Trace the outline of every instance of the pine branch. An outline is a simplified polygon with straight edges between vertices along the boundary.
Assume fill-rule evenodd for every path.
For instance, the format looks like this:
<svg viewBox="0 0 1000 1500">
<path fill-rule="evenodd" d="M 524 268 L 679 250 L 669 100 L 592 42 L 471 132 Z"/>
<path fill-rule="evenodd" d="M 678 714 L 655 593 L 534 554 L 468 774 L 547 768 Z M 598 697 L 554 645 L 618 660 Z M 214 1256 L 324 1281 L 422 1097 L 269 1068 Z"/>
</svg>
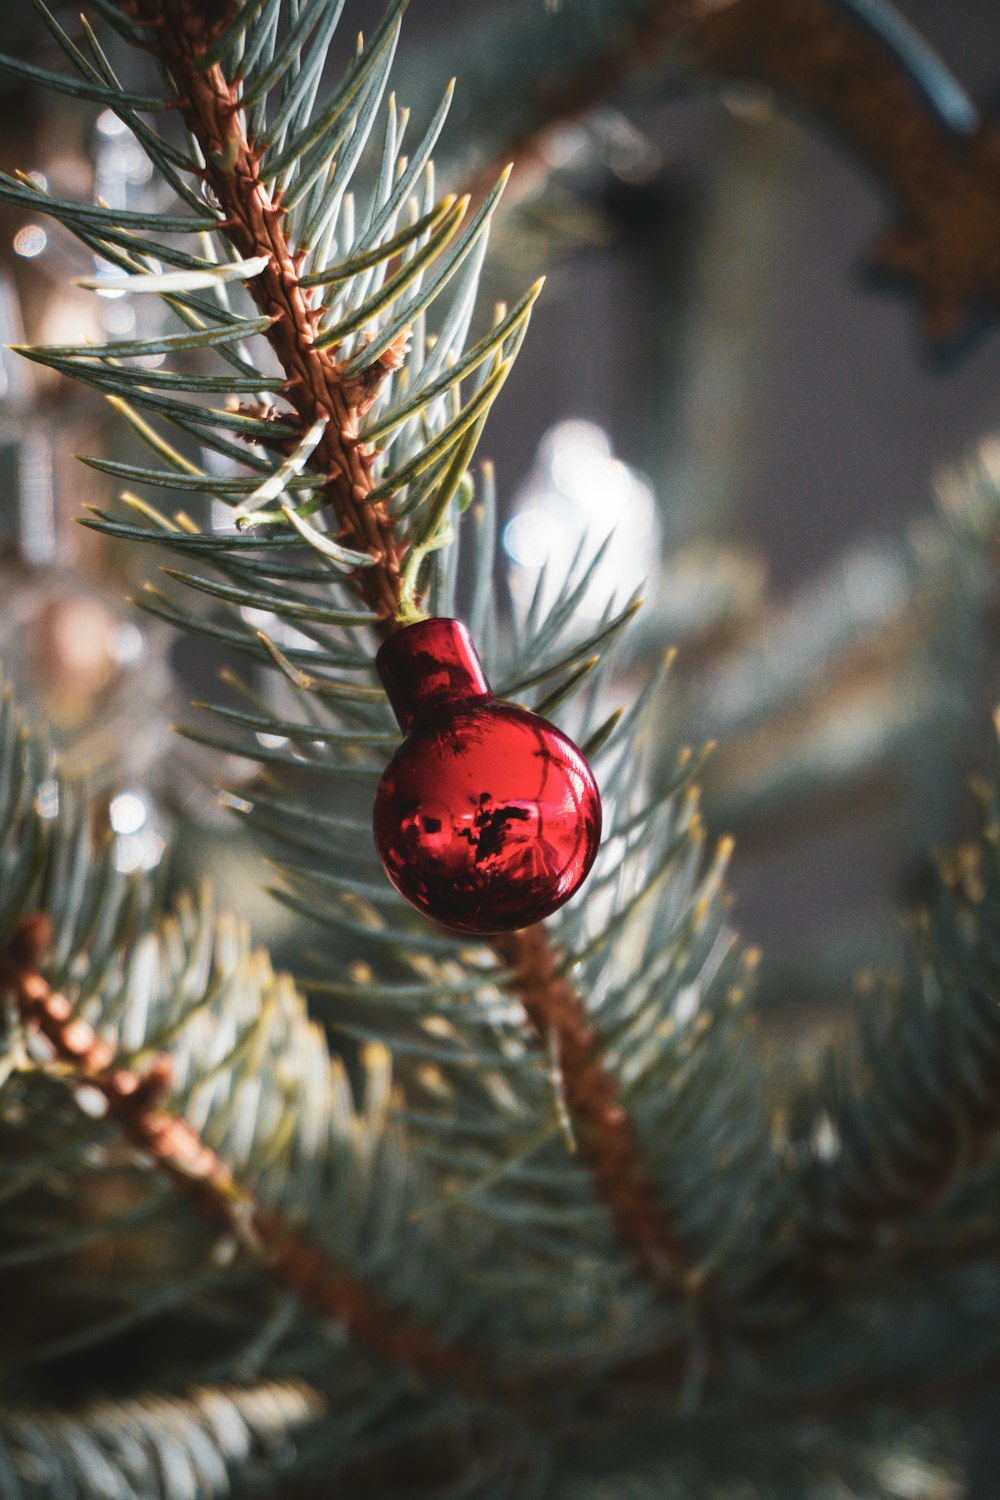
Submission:
<svg viewBox="0 0 1000 1500">
<path fill-rule="evenodd" d="M 374 401 L 380 383 L 397 363 L 391 343 L 381 358 L 354 377 L 335 359 L 333 338 L 316 336 L 321 312 L 297 273 L 299 260 L 284 230 L 281 201 L 269 193 L 261 173 L 262 150 L 246 134 L 240 86 L 226 77 L 220 62 L 206 62 L 223 26 L 233 18 L 232 7 L 209 11 L 186 0 L 128 0 L 128 13 L 155 38 L 153 47 L 168 69 L 183 115 L 204 157 L 206 178 L 225 216 L 221 228 L 242 260 L 267 257 L 267 267 L 247 285 L 258 308 L 269 321 L 266 335 L 286 376 L 281 390 L 296 411 L 302 429 L 321 433 L 306 463 L 323 477 L 323 491 L 342 525 L 337 544 L 368 552 L 374 565 L 358 572 L 354 583 L 376 616 L 381 635 L 396 629 L 402 612 L 403 547 L 385 502 L 411 477 L 406 469 L 379 485 L 373 474 L 371 451 L 361 442 L 361 419 Z M 567 1106 L 580 1129 L 585 1160 L 636 1264 L 674 1296 L 683 1286 L 681 1243 L 656 1206 L 657 1192 L 643 1165 L 636 1136 L 625 1114 L 616 1079 L 601 1059 L 580 999 L 557 973 L 556 956 L 543 932 L 527 931 L 499 941 L 494 949 L 516 976 L 525 1009 L 543 1047 L 553 1046 L 562 1070 Z M 281 599 L 257 600 L 259 607 L 281 608 Z M 452 441 L 447 428 L 438 440 L 444 452 Z M 232 595 L 246 603 L 245 589 Z M 487 383 L 479 400 L 492 394 Z"/>
<path fill-rule="evenodd" d="M 666 1219 L 613 1071 L 602 1061 L 600 1045 L 579 996 L 563 976 L 559 957 L 541 926 L 495 939 L 495 950 L 509 965 L 520 1001 L 541 1048 L 551 1048 L 568 1115 L 581 1156 L 593 1174 L 598 1193 L 609 1208 L 621 1240 L 639 1270 L 668 1296 L 689 1295 L 699 1286 L 688 1253 L 675 1226 Z"/>
<path fill-rule="evenodd" d="M 981 826 L 977 843 L 942 861 L 936 902 L 914 923 L 912 965 L 903 985 L 875 987 L 861 1019 L 860 1035 L 827 1056 L 823 1099 L 801 1143 L 802 1209 L 791 1274 L 823 1285 L 870 1273 L 874 1258 L 908 1274 L 992 1258 L 995 1245 L 982 1232 L 975 1191 L 967 1201 L 962 1192 L 979 1171 L 995 1165 L 1000 1127 L 1000 1014 L 997 1009 L 996 913 L 1000 908 L 1000 866 L 996 842 L 1000 805 L 995 788 L 977 782 Z"/>
<path fill-rule="evenodd" d="M 398 625 L 402 549 L 384 502 L 368 503 L 375 484 L 371 452 L 360 439 L 361 418 L 374 402 L 380 384 L 399 363 L 398 350 L 392 347 L 359 376 L 346 377 L 331 350 L 316 346 L 320 307 L 298 277 L 300 260 L 284 231 L 281 203 L 261 179 L 261 149 L 250 141 L 244 123 L 239 84 L 227 78 L 219 62 L 204 63 L 237 9 L 231 0 L 207 6 L 196 0 L 128 0 L 123 9 L 154 38 L 155 51 L 169 71 L 186 122 L 201 150 L 206 178 L 225 217 L 220 226 L 241 259 L 266 258 L 266 266 L 247 286 L 258 308 L 271 320 L 267 336 L 284 373 L 283 392 L 299 419 L 303 433 L 321 422 L 322 434 L 310 460 L 310 469 L 322 477 L 324 495 L 335 511 L 342 530 L 340 541 L 350 549 L 368 552 L 373 564 L 358 575 L 357 588 L 379 619 L 381 632 L 389 635 Z"/>
<path fill-rule="evenodd" d="M 322 1251 L 297 1228 L 302 1211 L 317 1212 L 310 1184 L 328 1180 L 323 1165 L 328 1149 L 348 1144 L 346 1172 L 337 1164 L 330 1184 L 350 1179 L 351 1221 L 363 1212 L 354 1195 L 360 1182 L 379 1197 L 377 1242 L 358 1247 L 356 1223 L 346 1225 L 353 1258 L 395 1261 L 399 1258 L 383 1201 L 385 1183 L 401 1170 L 400 1142 L 391 1142 L 393 1161 L 376 1172 L 362 1122 L 336 1086 L 326 1093 L 325 1045 L 304 1019 L 300 999 L 220 930 L 221 954 L 214 955 L 211 923 L 189 912 L 174 930 L 123 938 L 114 903 L 93 876 L 85 842 L 66 840 L 65 824 L 73 804 L 63 789 L 48 859 L 39 860 L 34 833 L 52 813 L 52 800 L 38 802 L 40 767 L 9 710 L 0 727 L 0 823 L 10 829 L 0 908 L 6 920 L 41 890 L 50 889 L 58 913 L 55 951 L 45 965 L 61 975 L 74 1004 L 38 973 L 35 950 L 44 940 L 45 917 L 22 918 L 11 938 L 6 981 L 16 990 L 21 1018 L 37 1028 L 54 1055 L 41 1072 L 56 1085 L 102 1097 L 107 1119 L 197 1205 L 204 1221 L 221 1225 L 262 1272 L 295 1291 L 305 1305 L 350 1320 L 385 1353 L 407 1343 L 407 1318 L 386 1320 L 337 1273 L 337 1251 Z M 516 1424 L 527 1410 L 571 1402 L 594 1356 L 590 1331 L 566 1345 L 567 1317 L 577 1297 L 573 1279 L 558 1288 L 540 1270 L 520 1211 L 512 1234 L 478 1247 L 479 1269 L 502 1265 L 511 1289 L 494 1310 L 474 1300 L 477 1327 L 485 1315 L 496 1325 L 492 1344 L 506 1368 L 475 1383 L 476 1359 L 456 1367 L 462 1389 L 474 1399 L 505 1407 Z M 446 1326 L 468 1329 L 468 1303 L 438 1240 L 432 1241 L 446 1297 Z M 39 1247 L 25 1224 L 5 1257 L 73 1252 L 76 1237 L 61 1230 Z M 546 1174 L 554 1183 L 578 1168 L 556 1139 Z M 450 1384 L 440 1357 L 403 1349 L 403 1357 L 441 1370 L 440 1383 Z M 82 893 L 94 894 L 104 942 L 94 938 Z M 124 1315 L 128 1324 L 157 1307 L 147 1293 Z M 91 1342 L 120 1327 L 119 1314 L 83 1335 Z M 377 1134 L 383 1084 L 364 1112 Z M 419 1256 L 418 1233 L 404 1221 L 401 1227 L 411 1256 Z M 92 966 L 81 994 L 77 956 L 85 948 Z M 589 1302 L 586 1280 L 596 1270 L 599 1286 L 607 1273 L 599 1264 L 583 1274 L 578 1291 Z M 648 1329 L 649 1307 L 630 1290 L 628 1296 Z M 463 1240 L 466 1258 L 479 1242 L 467 1224 Z M 185 1122 L 189 1115 L 211 1129 L 213 1141 Z M 611 1306 L 612 1329 L 621 1321 L 621 1292 Z M 595 1331 L 601 1363 L 606 1361 L 601 1318 Z M 629 1347 L 629 1322 L 610 1346 Z M 541 1299 L 533 1312 L 528 1287 L 535 1278 Z M 175 1113 L 164 1107 L 163 1091 L 172 1084 Z M 432 986 L 435 1006 L 445 1004 L 440 984 Z M 379 988 L 384 1004 L 393 1002 L 388 987 Z M 489 1117 L 495 1129 L 495 1100 L 489 1099 Z M 695 904 L 710 909 L 704 889 Z M 104 1223 L 103 1233 L 115 1233 L 120 1225 Z M 532 1066 L 527 1079 L 545 1078 Z M 261 1205 L 280 1203 L 270 1215 Z M 449 1171 L 461 1164 L 452 1152 Z"/>
<path fill-rule="evenodd" d="M 196 1387 L 181 1396 L 149 1394 L 125 1400 L 92 1402 L 72 1415 L 35 1407 L 0 1410 L 0 1493 L 12 1500 L 72 1495 L 117 1500 L 198 1495 L 199 1500 L 224 1500 L 233 1493 L 233 1481 L 256 1481 L 260 1475 L 290 1466 L 295 1456 L 295 1437 L 322 1418 L 324 1403 L 320 1395 L 302 1382 L 285 1380 L 244 1387 L 221 1385 Z"/>
<path fill-rule="evenodd" d="M 296 1293 L 304 1303 L 322 1316 L 340 1319 L 348 1333 L 385 1360 L 402 1366 L 423 1380 L 452 1385 L 469 1394 L 487 1391 L 490 1383 L 478 1361 L 451 1347 L 382 1304 L 377 1295 L 241 1186 L 223 1160 L 186 1121 L 161 1107 L 174 1079 L 170 1056 L 160 1053 L 142 1071 L 119 1062 L 110 1048 L 62 995 L 51 990 L 41 968 L 52 939 L 52 923 L 41 911 L 22 919 L 0 952 L 0 987 L 8 992 L 24 1025 L 45 1039 L 57 1060 L 67 1065 L 66 1081 L 74 1088 L 87 1087 L 101 1096 L 112 1119 L 129 1142 L 147 1154 L 174 1186 L 191 1198 L 208 1221 L 224 1225 L 268 1268 L 269 1274 Z"/>
<path fill-rule="evenodd" d="M 0 833 L 0 923 L 9 936 L 2 978 L 35 1045 L 11 1056 L 15 1091 L 50 1100 L 61 1082 L 104 1104 L 99 1123 L 154 1163 L 170 1203 L 181 1193 L 242 1252 L 237 1273 L 274 1282 L 311 1315 L 298 1349 L 357 1396 L 343 1423 L 378 1423 L 377 1444 L 412 1436 L 423 1461 L 443 1431 L 461 1451 L 458 1494 L 586 1493 L 592 1460 L 644 1483 L 662 1460 L 666 1401 L 672 1441 L 701 1402 L 716 1421 L 774 1438 L 782 1395 L 806 1373 L 833 1390 L 886 1334 L 877 1314 L 906 1329 L 912 1309 L 877 1254 L 859 1253 L 870 1279 L 846 1280 L 819 1315 L 796 1280 L 774 1287 L 760 1272 L 788 1269 L 787 1242 L 810 1239 L 794 1200 L 807 1181 L 820 1237 L 880 1193 L 904 1225 L 922 1226 L 931 1196 L 962 1187 L 970 1135 L 986 1150 L 996 1128 L 995 939 L 972 914 L 974 881 L 925 972 L 945 991 L 975 990 L 955 1036 L 930 1023 L 898 1078 L 880 1073 L 865 1102 L 841 1107 L 838 1163 L 805 1146 L 779 1153 L 743 1006 L 754 963 L 729 930 L 723 881 L 727 844 L 708 858 L 687 759 L 653 806 L 640 787 L 638 738 L 649 704 L 611 717 L 595 692 L 592 654 L 615 640 L 633 610 L 611 606 L 585 642 L 573 638 L 572 617 L 596 562 L 574 559 L 554 607 L 514 612 L 513 643 L 493 680 L 539 705 L 571 702 L 607 792 L 609 835 L 585 903 L 569 904 L 551 925 L 482 945 L 419 926 L 375 875 L 365 827 L 337 799 L 374 787 L 390 727 L 385 702 L 372 682 L 370 632 L 387 633 L 425 587 L 433 610 L 454 599 L 456 547 L 441 546 L 463 509 L 474 523 L 471 613 L 489 646 L 493 586 L 491 481 L 467 474 L 472 445 L 524 332 L 531 294 L 464 350 L 489 208 L 457 242 L 458 205 L 415 194 L 437 123 L 402 164 L 402 116 L 389 104 L 372 194 L 359 211 L 344 195 L 381 101 L 398 7 L 331 97 L 315 105 L 325 38 L 338 10 L 318 0 L 240 6 L 132 0 L 121 25 L 169 62 L 233 259 L 213 270 L 220 247 L 161 261 L 144 231 L 172 232 L 156 214 L 133 223 L 65 202 L 52 206 L 95 252 L 170 299 L 189 330 L 159 352 L 216 351 L 231 376 L 129 368 L 148 342 L 35 354 L 109 392 L 163 469 L 98 461 L 118 479 L 217 496 L 278 533 L 204 532 L 131 496 L 132 525 L 102 515 L 96 525 L 114 535 L 160 539 L 184 559 L 172 578 L 211 601 L 211 615 L 150 592 L 146 607 L 241 651 L 271 671 L 266 695 L 230 676 L 243 701 L 214 707 L 220 733 L 199 737 L 268 765 L 241 806 L 283 845 L 283 898 L 365 958 L 345 971 L 325 954 L 315 999 L 333 1028 L 396 1048 L 410 1151 L 381 1124 L 389 1105 L 387 1068 L 366 1068 L 377 1097 L 360 1112 L 300 999 L 238 953 L 227 975 L 212 926 L 197 919 L 129 946 L 87 928 L 89 863 L 62 825 L 42 830 L 37 781 L 0 737 Z M 231 278 L 251 277 L 260 317 L 244 319 L 196 294 Z M 224 480 L 165 440 L 166 421 L 227 459 Z M 940 1096 L 960 1094 L 949 1068 L 963 1073 L 961 1146 L 938 1138 Z M 629 1357 L 665 1348 L 643 1390 L 620 1379 Z M 426 306 L 454 276 L 454 303 L 433 333 L 423 325 Z M 207 413 L 201 399 L 242 394 L 286 396 Z M 30 1209 L 14 1230 L 8 1261 L 32 1254 Z M 906 1049 L 902 1029 L 873 1049 L 886 1071 Z M 900 1340 L 878 1368 L 889 1392 L 907 1351 Z M 415 353 L 395 370 L 380 367 L 411 329 Z M 265 337 L 278 361 L 253 362 L 242 340 Z M 957 1279 L 956 1298 L 971 1317 L 984 1292 Z M 927 1349 L 955 1347 L 931 1308 Z M 926 1051 L 947 1059 L 944 1088 L 928 1080 Z M 40 909 L 62 905 L 50 956 Z M 363 1348 L 409 1373 L 372 1375 Z M 336 512 L 338 533 L 309 523 L 324 506 Z M 331 1322 L 365 1347 L 334 1349 Z M 30 1171 L 45 1174 L 53 1153 L 31 1150 Z M 41 1249 L 74 1249 L 64 1225 Z M 400 1186 L 415 1156 L 420 1187 Z M 218 428 L 256 442 L 246 454 Z M 823 1409 L 807 1390 L 794 1411 Z M 122 933 L 114 901 L 104 926 Z M 981 1368 L 995 1349 L 984 1327 Z"/>
</svg>

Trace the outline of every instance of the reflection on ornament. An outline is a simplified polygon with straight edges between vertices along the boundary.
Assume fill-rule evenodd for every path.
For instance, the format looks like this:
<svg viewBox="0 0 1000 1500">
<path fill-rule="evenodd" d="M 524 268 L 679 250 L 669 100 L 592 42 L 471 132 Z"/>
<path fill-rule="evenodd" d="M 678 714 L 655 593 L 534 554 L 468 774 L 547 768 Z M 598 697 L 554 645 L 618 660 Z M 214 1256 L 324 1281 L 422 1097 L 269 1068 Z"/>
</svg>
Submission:
<svg viewBox="0 0 1000 1500">
<path fill-rule="evenodd" d="M 591 868 L 600 840 L 601 805 L 593 775 L 577 747 L 556 727 L 529 711 L 495 700 L 467 630 L 456 620 L 432 619 L 403 629 L 381 646 L 376 663 L 405 738 L 382 777 L 374 808 L 375 843 L 389 879 L 408 901 L 444 926 L 475 933 L 509 931 L 546 918 L 574 894 Z"/>
</svg>

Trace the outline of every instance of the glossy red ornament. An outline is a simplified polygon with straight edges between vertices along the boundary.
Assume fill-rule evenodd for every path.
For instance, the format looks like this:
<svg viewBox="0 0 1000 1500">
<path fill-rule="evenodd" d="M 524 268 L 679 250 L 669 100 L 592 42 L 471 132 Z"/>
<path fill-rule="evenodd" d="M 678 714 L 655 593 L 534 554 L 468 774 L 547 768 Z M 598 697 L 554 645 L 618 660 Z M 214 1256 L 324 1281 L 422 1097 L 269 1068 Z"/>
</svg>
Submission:
<svg viewBox="0 0 1000 1500">
<path fill-rule="evenodd" d="M 506 932 L 542 920 L 572 896 L 588 874 L 599 846 L 602 807 L 594 778 L 581 752 L 560 730 L 536 714 L 495 699 L 467 630 L 458 620 L 435 618 L 404 628 L 384 642 L 375 661 L 405 738 L 384 772 L 375 801 L 374 830 L 377 849 L 390 881 L 412 905 L 446 927 L 476 933 Z"/>
</svg>

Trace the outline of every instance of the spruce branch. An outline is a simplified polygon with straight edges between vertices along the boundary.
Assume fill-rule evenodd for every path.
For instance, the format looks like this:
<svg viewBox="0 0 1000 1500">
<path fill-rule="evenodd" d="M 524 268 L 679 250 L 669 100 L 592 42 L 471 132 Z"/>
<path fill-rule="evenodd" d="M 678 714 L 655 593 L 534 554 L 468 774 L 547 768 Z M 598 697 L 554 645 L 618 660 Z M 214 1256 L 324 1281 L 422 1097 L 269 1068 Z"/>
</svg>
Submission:
<svg viewBox="0 0 1000 1500">
<path fill-rule="evenodd" d="M 602 1060 L 598 1041 L 579 995 L 563 975 L 559 956 L 541 926 L 495 939 L 496 952 L 509 965 L 519 999 L 540 1046 L 552 1048 L 571 1129 L 581 1155 L 593 1175 L 599 1196 L 607 1205 L 621 1240 L 638 1269 L 668 1296 L 689 1295 L 697 1289 L 687 1250 L 676 1228 L 668 1221 L 643 1158 L 635 1130 L 624 1103 L 617 1078 Z"/>
<path fill-rule="evenodd" d="M 978 839 L 940 861 L 935 901 L 912 921 L 910 967 L 904 979 L 872 986 L 856 1037 L 828 1054 L 819 1109 L 810 1110 L 808 1132 L 801 1144 L 801 1206 L 796 1248 L 785 1271 L 809 1286 L 843 1283 L 868 1274 L 880 1260 L 905 1275 L 983 1261 L 996 1249 L 984 1232 L 968 1185 L 995 1166 L 1000 1128 L 1000 1012 L 997 1008 L 996 912 L 1000 909 L 1000 862 L 997 851 L 1000 805 L 996 788 L 979 779 L 975 784 L 980 823 Z"/>
<path fill-rule="evenodd" d="M 52 990 L 43 973 L 44 957 L 52 942 L 52 920 L 40 910 L 22 918 L 0 952 L 0 989 L 10 996 L 23 1025 L 46 1040 L 56 1059 L 67 1067 L 63 1077 L 72 1089 L 86 1088 L 99 1094 L 125 1139 L 147 1155 L 176 1188 L 192 1199 L 205 1219 L 228 1227 L 236 1240 L 316 1313 L 340 1320 L 349 1334 L 386 1361 L 403 1367 L 421 1380 L 453 1386 L 469 1394 L 487 1392 L 490 1383 L 480 1363 L 384 1305 L 372 1291 L 242 1186 L 224 1161 L 184 1119 L 162 1107 L 174 1079 L 170 1055 L 158 1054 L 141 1070 L 118 1061 L 111 1047 L 74 1010 L 68 998 Z"/>
<path fill-rule="evenodd" d="M 371 450 L 361 441 L 360 420 L 375 400 L 380 384 L 399 363 L 398 346 L 392 345 L 372 365 L 352 378 L 345 378 L 332 349 L 317 347 L 321 307 L 299 278 L 300 259 L 285 233 L 280 196 L 270 192 L 261 174 L 262 149 L 248 138 L 238 81 L 227 78 L 220 61 L 209 61 L 212 49 L 238 9 L 230 0 L 217 0 L 210 6 L 191 0 L 124 0 L 123 10 L 154 39 L 150 44 L 169 72 L 183 116 L 205 159 L 204 176 L 224 216 L 219 227 L 243 260 L 267 259 L 263 270 L 246 284 L 257 306 L 270 321 L 267 336 L 284 374 L 282 393 L 297 414 L 302 434 L 321 424 L 321 433 L 309 461 L 311 470 L 321 476 L 324 495 L 335 511 L 342 530 L 339 539 L 347 548 L 368 553 L 373 563 L 357 576 L 357 589 L 378 617 L 382 633 L 389 634 L 398 626 L 402 548 L 384 502 L 368 502 L 375 485 Z"/>
<path fill-rule="evenodd" d="M 367 553 L 373 565 L 356 571 L 351 580 L 374 614 L 372 622 L 383 637 L 399 626 L 400 616 L 415 607 L 416 564 L 439 544 L 436 539 L 470 455 L 460 445 L 451 463 L 455 480 L 443 484 L 423 534 L 413 534 L 408 560 L 388 503 L 392 495 L 449 450 L 469 426 L 478 436 L 479 419 L 505 376 L 511 359 L 501 362 L 463 411 L 403 468 L 379 483 L 373 472 L 374 451 L 361 440 L 361 420 L 373 404 L 382 380 L 402 362 L 399 346 L 407 331 L 392 324 L 375 347 L 386 346 L 373 362 L 337 362 L 336 351 L 344 336 L 372 316 L 372 307 L 361 307 L 352 318 L 320 333 L 321 309 L 310 287 L 326 276 L 299 277 L 300 256 L 287 236 L 281 195 L 270 192 L 262 172 L 263 148 L 250 138 L 243 114 L 247 100 L 263 92 L 262 79 L 247 94 L 215 58 L 220 33 L 236 14 L 233 6 L 204 7 L 186 0 L 128 0 L 123 9 L 153 38 L 149 44 L 167 68 L 182 114 L 202 153 L 206 181 L 225 216 L 219 226 L 241 260 L 267 263 L 246 285 L 267 325 L 263 330 L 283 370 L 282 394 L 294 408 L 303 437 L 302 467 L 322 476 L 323 493 L 342 524 L 336 545 Z M 544 1052 L 551 1045 L 562 1071 L 567 1109 L 580 1134 L 582 1155 L 635 1264 L 672 1296 L 685 1290 L 680 1240 L 657 1205 L 657 1191 L 645 1167 L 613 1073 L 603 1060 L 586 1018 L 584 1003 L 559 973 L 556 952 L 542 930 L 527 930 L 495 943 L 496 953 L 513 974 L 530 1023 Z M 246 588 L 217 585 L 184 573 L 181 580 L 238 603 L 247 603 Z M 452 231 L 465 204 L 447 210 L 439 236 Z M 254 607 L 281 610 L 281 598 L 260 596 Z M 399 290 L 390 278 L 379 295 L 387 303 Z M 502 346 L 502 335 L 493 334 L 479 358 Z M 318 621 L 325 617 L 313 600 L 303 609 Z M 280 764 L 290 760 L 282 751 L 266 757 Z M 620 628 L 625 616 L 603 633 Z M 199 740 L 224 743 L 199 733 Z"/>
<path fill-rule="evenodd" d="M 976 1173 L 996 1192 L 997 946 L 990 915 L 1000 908 L 995 807 L 983 828 L 987 858 L 960 867 L 960 896 L 933 928 L 914 988 L 930 1003 L 876 1034 L 863 1083 L 832 1103 L 826 1132 L 778 1135 L 743 1003 L 754 966 L 728 926 L 724 842 L 709 856 L 687 759 L 652 805 L 638 775 L 649 700 L 610 720 L 595 691 L 596 659 L 633 613 L 612 605 L 585 641 L 573 638 L 573 617 L 597 563 L 576 558 L 553 604 L 515 614 L 507 659 L 488 641 L 495 582 L 490 482 L 468 476 L 471 445 L 524 332 L 527 298 L 463 353 L 483 239 L 459 237 L 456 204 L 410 193 L 417 178 L 398 158 L 402 116 L 388 106 L 374 194 L 358 212 L 342 195 L 380 102 L 387 58 L 372 43 L 348 129 L 327 99 L 310 115 L 321 66 L 304 41 L 336 14 L 323 0 L 236 5 L 130 0 L 121 26 L 170 63 L 234 259 L 213 273 L 221 245 L 163 275 L 126 224 L 57 203 L 82 240 L 125 274 L 149 281 L 189 326 L 183 336 L 35 353 L 106 391 L 164 469 L 96 461 L 118 480 L 213 496 L 279 532 L 205 531 L 132 495 L 128 524 L 99 512 L 99 530 L 164 544 L 183 560 L 168 575 L 210 601 L 211 615 L 149 593 L 146 606 L 271 668 L 266 692 L 230 676 L 243 701 L 210 707 L 223 731 L 200 738 L 268 765 L 240 802 L 257 827 L 280 838 L 286 904 L 327 925 L 339 945 L 313 995 L 331 1026 L 379 1049 L 363 1111 L 298 994 L 238 949 L 228 968 L 213 924 L 199 918 L 117 942 L 117 905 L 87 891 L 90 865 L 62 824 L 43 830 L 15 733 L 0 739 L 0 826 L 14 834 L 0 861 L 0 979 L 34 1045 L 9 1059 L 15 1100 L 42 1101 L 22 1135 L 36 1181 L 60 1150 L 37 1124 L 52 1096 L 99 1095 L 89 1138 L 136 1147 L 157 1170 L 161 1202 L 190 1200 L 258 1291 L 273 1281 L 313 1327 L 269 1345 L 257 1368 L 302 1356 L 334 1387 L 349 1440 L 336 1462 L 365 1467 L 368 1422 L 395 1469 L 379 1493 L 526 1495 L 578 1495 L 657 1485 L 668 1443 L 671 1471 L 653 1492 L 704 1493 L 705 1454 L 725 1470 L 718 1430 L 794 1447 L 793 1421 L 856 1400 L 934 1384 L 931 1365 L 958 1343 L 933 1294 L 920 1306 L 923 1363 L 910 1370 L 913 1298 L 886 1243 L 952 1240 L 963 1254 L 983 1225 Z M 376 874 L 366 826 L 342 807 L 374 787 L 392 731 L 383 694 L 372 684 L 371 635 L 393 629 L 403 603 L 449 613 L 459 546 L 442 546 L 464 508 L 475 526 L 472 604 L 496 685 L 541 707 L 570 697 L 607 789 L 608 837 L 585 902 L 565 907 L 552 924 L 481 945 L 417 923 Z M 968 1321 L 982 1324 L 976 1372 L 996 1365 L 995 1258 L 983 1241 L 949 1286 Z M 153 352 L 215 351 L 232 377 L 132 369 L 121 362 Z M 811 1284 L 790 1272 L 789 1242 L 823 1264 L 848 1240 L 851 1275 Z M 224 479 L 169 444 L 154 423 L 171 422 L 228 460 Z M 32 1244 L 29 1204 L 7 1257 L 72 1250 L 94 1226 Z M 252 275 L 260 317 L 238 318 L 224 301 L 231 271 Z M 427 300 L 454 274 L 458 291 L 442 326 L 423 326 Z M 173 399 L 177 393 L 259 397 L 223 414 Z M 340 213 L 336 233 L 298 282 L 303 223 L 319 245 Z M 378 514 L 396 549 L 397 575 L 377 543 L 356 525 Z M 242 340 L 264 337 L 281 368 L 256 369 Z M 332 382 L 355 421 L 348 443 L 328 399 Z M 390 1101 L 386 1049 L 398 1046 L 400 1088 Z M 326 505 L 338 515 L 336 535 L 308 522 Z M 48 894 L 57 952 L 45 953 Z M 198 1271 L 230 1290 L 226 1267 Z M 246 455 L 217 428 L 256 442 Z M 379 34 L 390 50 L 398 7 Z M 408 228 L 392 218 L 407 193 Z M 390 1365 L 372 1379 L 369 1351 Z M 330 1324 L 357 1339 L 336 1347 Z M 460 392 L 456 371 L 480 381 Z"/>
<path fill-rule="evenodd" d="M 92 1401 L 72 1414 L 24 1404 L 0 1412 L 0 1492 L 13 1500 L 68 1495 L 115 1500 L 198 1494 L 199 1500 L 227 1500 L 242 1479 L 252 1485 L 264 1474 L 293 1466 L 298 1436 L 321 1420 L 325 1404 L 320 1393 L 299 1380 L 266 1381 L 253 1386 L 199 1385 L 179 1396 L 146 1393 L 125 1399 Z"/>
</svg>

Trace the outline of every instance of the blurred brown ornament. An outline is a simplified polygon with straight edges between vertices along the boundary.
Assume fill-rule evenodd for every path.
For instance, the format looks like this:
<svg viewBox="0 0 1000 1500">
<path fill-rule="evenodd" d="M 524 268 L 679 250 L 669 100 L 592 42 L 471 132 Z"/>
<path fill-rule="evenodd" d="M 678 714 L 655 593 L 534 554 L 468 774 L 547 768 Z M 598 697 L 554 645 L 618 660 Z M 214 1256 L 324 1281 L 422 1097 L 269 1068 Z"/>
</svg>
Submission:
<svg viewBox="0 0 1000 1500">
<path fill-rule="evenodd" d="M 870 254 L 871 269 L 913 285 L 929 339 L 943 341 L 962 333 L 974 313 L 1000 315 L 1000 129 L 983 121 L 962 88 L 923 40 L 890 5 L 872 0 L 732 0 L 727 4 L 706 6 L 691 24 L 683 43 L 697 71 L 719 77 L 756 81 L 773 89 L 782 100 L 819 116 L 847 140 L 896 202 L 899 217 Z"/>
</svg>

